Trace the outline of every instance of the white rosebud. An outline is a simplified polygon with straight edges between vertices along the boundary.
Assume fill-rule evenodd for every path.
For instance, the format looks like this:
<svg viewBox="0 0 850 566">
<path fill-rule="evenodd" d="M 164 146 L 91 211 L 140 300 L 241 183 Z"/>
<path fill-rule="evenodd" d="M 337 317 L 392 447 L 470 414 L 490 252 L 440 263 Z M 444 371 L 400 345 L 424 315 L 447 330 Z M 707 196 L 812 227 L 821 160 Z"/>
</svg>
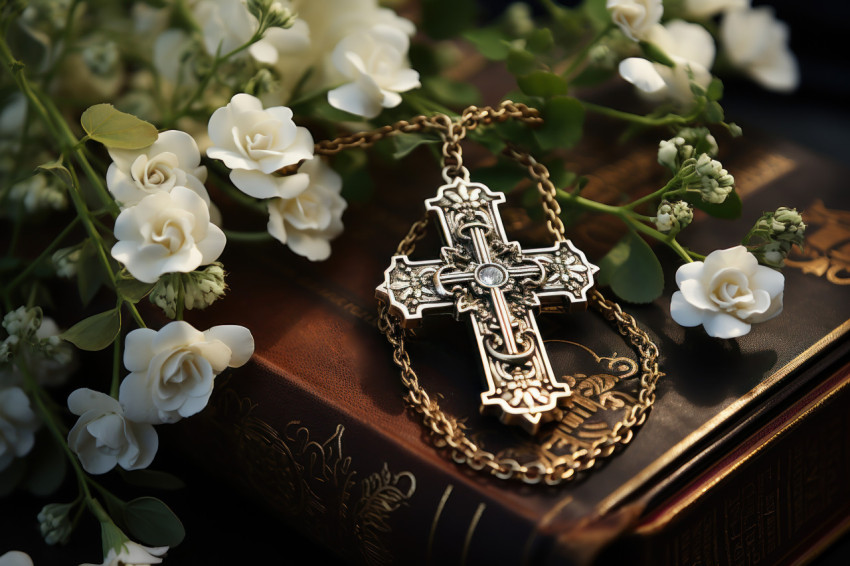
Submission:
<svg viewBox="0 0 850 566">
<path fill-rule="evenodd" d="M 651 29 L 660 22 L 664 10 L 662 0 L 607 0 L 606 7 L 613 21 L 627 37 L 634 41 L 646 39 Z"/>
<path fill-rule="evenodd" d="M 124 365 L 131 373 L 121 382 L 119 398 L 128 418 L 135 421 L 155 424 L 172 423 L 201 411 L 206 405 L 212 392 L 214 377 L 228 367 L 238 367 L 246 363 L 254 352 L 254 339 L 245 327 L 233 325 L 215 326 L 202 333 L 184 321 L 173 321 L 158 331 L 147 329 L 132 330 L 127 336 L 125 344 Z"/>
<path fill-rule="evenodd" d="M 343 231 L 341 216 L 347 205 L 341 195 L 342 181 L 340 176 L 319 158 L 304 164 L 300 169 L 309 179 L 309 185 L 301 194 L 289 199 L 273 199 L 268 201 L 269 218 L 268 227 L 269 233 L 296 253 L 314 261 L 327 259 L 331 252 L 330 241 Z"/>
<path fill-rule="evenodd" d="M 750 0 L 684 0 L 683 6 L 684 14 L 690 18 L 701 19 L 709 18 L 723 12 L 731 10 L 749 7 Z"/>
<path fill-rule="evenodd" d="M 42 423 L 31 407 L 30 400 L 21 388 L 16 386 L 0 387 L 0 471 L 4 470 L 11 464 L 14 459 L 26 456 L 33 447 L 35 440 L 35 433 Z"/>
<path fill-rule="evenodd" d="M 776 91 L 787 92 L 795 89 L 799 83 L 799 73 L 797 61 L 788 46 L 788 28 L 784 23 L 776 19 L 770 7 L 760 7 L 752 9 L 734 10 L 726 13 L 721 24 L 720 35 L 725 49 L 732 64 L 739 68 L 765 88 Z"/>
<path fill-rule="evenodd" d="M 217 259 L 224 249 L 226 239 L 222 230 L 210 222 L 209 208 L 199 195 L 188 188 L 177 186 L 168 193 L 162 192 L 149 195 L 134 206 L 123 210 L 115 221 L 114 233 L 118 241 L 111 250 L 112 256 L 125 265 L 128 271 L 139 281 L 154 283 L 164 273 L 191 272 L 201 265 L 210 264 Z"/>
<path fill-rule="evenodd" d="M 684 145 L 684 139 L 680 137 L 675 137 L 668 140 L 663 140 L 659 143 L 658 158 L 657 156 L 658 163 L 675 171 L 678 167 L 680 146 Z"/>
<path fill-rule="evenodd" d="M 169 547 L 149 547 L 141 545 L 132 541 L 126 540 L 122 545 L 119 552 L 114 548 L 110 548 L 102 563 L 97 565 L 86 563 L 79 566 L 148 566 L 162 563 L 162 557 L 167 552 Z"/>
<path fill-rule="evenodd" d="M 619 73 L 623 79 L 633 84 L 642 92 L 654 99 L 669 99 L 681 106 L 689 106 L 693 101 L 692 82 L 704 88 L 708 86 L 712 77 L 709 71 L 714 61 L 715 53 L 714 41 L 711 35 L 703 26 L 679 20 L 674 20 L 662 25 L 656 25 L 649 32 L 647 40 L 662 50 L 676 64 L 672 68 L 637 57 L 625 58 L 619 65 Z"/>
<path fill-rule="evenodd" d="M 207 175 L 206 167 L 200 164 L 200 152 L 194 139 L 187 133 L 175 130 L 160 132 L 157 139 L 152 145 L 140 150 L 131 150 L 107 148 L 113 162 L 108 168 L 106 178 L 108 189 L 123 208 L 137 204 L 148 195 L 160 192 L 170 192 L 173 188 L 180 186 L 188 188 L 195 192 L 209 205 L 210 199 L 204 185 Z"/>
<path fill-rule="evenodd" d="M 209 133 L 213 146 L 206 151 L 210 158 L 222 160 L 227 167 L 231 169 L 230 179 L 238 189 L 255 198 L 292 197 L 303 191 L 309 182 L 307 175 L 299 174 L 284 176 L 272 175 L 276 170 L 313 158 L 314 151 L 312 134 L 305 128 L 296 126 L 292 119 L 292 112 L 289 108 L 280 106 L 263 109 L 262 103 L 256 97 L 242 93 L 234 96 L 226 106 L 215 110 L 209 121 Z"/>
<path fill-rule="evenodd" d="M 328 92 L 328 101 L 334 107 L 367 118 L 374 118 L 385 108 L 393 108 L 403 101 L 399 93 L 420 87 L 418 72 L 408 67 L 407 56 L 410 38 L 396 27 L 377 23 L 366 30 L 355 32 L 345 37 L 336 45 L 331 56 L 332 63 L 347 83 Z"/>
<path fill-rule="evenodd" d="M 671 316 L 676 323 L 686 327 L 703 326 L 710 337 L 733 338 L 748 334 L 752 324 L 772 319 L 781 312 L 783 304 L 784 278 L 782 274 L 768 267 L 758 265 L 756 258 L 741 245 L 729 249 L 713 251 L 703 262 L 691 262 L 680 267 L 676 274 L 676 281 L 680 290 L 673 294 L 671 302 Z"/>
<path fill-rule="evenodd" d="M 68 434 L 68 445 L 77 455 L 84 469 L 91 474 L 102 474 L 112 470 L 117 464 L 126 470 L 146 468 L 152 461 L 158 448 L 158 437 L 152 425 L 145 423 L 138 423 L 126 418 L 124 410 L 117 400 L 107 395 L 90 389 L 82 388 L 71 393 L 68 398 L 68 406 L 72 413 L 80 417 Z"/>
<path fill-rule="evenodd" d="M 29 555 L 21 551 L 12 550 L 14 551 L 9 551 L 2 555 L 0 555 L 0 566 L 34 566 L 34 563 Z"/>
<path fill-rule="evenodd" d="M 42 536 L 48 545 L 54 545 L 58 543 L 65 544 L 70 536 L 73 529 L 69 516 L 70 511 L 77 507 L 77 503 L 58 504 L 52 503 L 44 506 L 38 514 L 37 519 L 39 523 L 39 528 Z"/>
</svg>

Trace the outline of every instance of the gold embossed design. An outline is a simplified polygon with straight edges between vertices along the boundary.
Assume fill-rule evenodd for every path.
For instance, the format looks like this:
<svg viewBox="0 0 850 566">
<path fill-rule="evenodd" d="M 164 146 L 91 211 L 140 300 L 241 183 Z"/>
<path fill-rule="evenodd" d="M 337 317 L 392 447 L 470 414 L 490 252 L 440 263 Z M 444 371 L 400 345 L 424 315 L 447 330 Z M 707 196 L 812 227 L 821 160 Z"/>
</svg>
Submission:
<svg viewBox="0 0 850 566">
<path fill-rule="evenodd" d="M 358 471 L 354 469 L 352 456 L 344 456 L 343 442 L 344 426 L 339 423 L 331 436 L 321 441 L 311 439 L 310 429 L 299 421 L 290 421 L 283 431 L 279 431 L 255 415 L 256 404 L 225 386 L 218 391 L 210 408 L 212 419 L 221 430 L 222 438 L 232 444 L 233 474 L 238 476 L 239 481 L 261 496 L 273 509 L 300 525 L 324 544 L 348 557 L 359 556 L 361 562 L 369 565 L 382 566 L 394 562 L 386 543 L 392 531 L 391 517 L 396 510 L 408 504 L 416 489 L 416 478 L 409 470 L 394 474 L 385 462 L 380 470 L 358 480 Z"/>
<path fill-rule="evenodd" d="M 612 433 L 614 424 L 630 411 L 637 401 L 639 366 L 635 360 L 613 353 L 609 356 L 601 356 L 582 344 L 563 340 L 546 340 L 547 350 L 554 353 L 560 350 L 572 356 L 571 367 L 578 369 L 573 374 L 563 375 L 562 380 L 568 383 L 573 393 L 567 404 L 559 409 L 555 419 L 556 423 L 545 430 L 535 442 L 528 442 L 518 448 L 509 448 L 499 454 L 519 460 L 537 459 L 556 467 L 578 450 L 591 448 L 594 442 Z"/>
<path fill-rule="evenodd" d="M 795 247 L 785 264 L 799 269 L 804 273 L 824 277 L 830 282 L 837 285 L 850 285 L 850 211 L 845 211 L 828 209 L 819 198 L 810 208 L 803 212 L 803 218 L 807 225 L 805 247 L 802 251 Z"/>
</svg>

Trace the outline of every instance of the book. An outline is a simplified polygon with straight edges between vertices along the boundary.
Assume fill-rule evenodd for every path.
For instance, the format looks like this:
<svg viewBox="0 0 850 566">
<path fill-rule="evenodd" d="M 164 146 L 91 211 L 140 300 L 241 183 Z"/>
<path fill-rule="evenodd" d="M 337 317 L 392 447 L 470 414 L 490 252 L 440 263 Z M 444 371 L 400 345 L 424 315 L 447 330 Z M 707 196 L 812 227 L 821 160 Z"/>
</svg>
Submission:
<svg viewBox="0 0 850 566">
<path fill-rule="evenodd" d="M 222 484 L 271 511 L 282 529 L 294 529 L 350 563 L 379 564 L 485 563 L 586 565 L 619 562 L 625 553 L 637 564 L 792 564 L 805 560 L 850 527 L 850 444 L 848 413 L 850 302 L 850 200 L 843 189 L 844 168 L 786 141 L 751 136 L 730 144 L 721 161 L 734 175 L 746 205 L 743 218 L 728 222 L 697 219 L 683 240 L 697 249 L 711 250 L 733 246 L 762 213 L 781 204 L 807 211 L 808 246 L 788 263 L 784 313 L 736 340 L 721 341 L 676 325 L 668 316 L 676 259 L 666 254 L 667 293 L 650 305 L 622 305 L 661 347 L 663 372 L 653 410 L 630 444 L 575 481 L 555 487 L 517 485 L 481 475 L 451 462 L 430 443 L 416 416 L 406 412 L 391 349 L 377 329 L 374 293 L 399 239 L 423 212 L 423 203 L 442 183 L 434 163 L 408 162 L 401 168 L 382 171 L 373 200 L 352 204 L 345 217 L 346 229 L 327 262 L 313 265 L 272 244 L 252 250 L 231 246 L 224 257 L 231 289 L 226 300 L 189 318 L 197 328 L 230 322 L 250 327 L 258 345 L 252 362 L 222 378 L 207 410 L 167 431 L 181 456 L 192 459 Z M 593 312 L 538 317 L 553 367 L 573 381 L 573 403 L 538 442 L 478 413 L 479 386 L 477 354 L 463 324 L 446 317 L 427 320 L 410 346 L 410 355 L 421 382 L 447 413 L 463 418 L 484 448 L 557 459 L 560 450 L 596 439 L 636 396 L 636 355 L 622 338 Z M 586 191 L 612 200 L 623 187 L 637 194 L 657 185 L 661 174 L 652 147 L 613 149 L 600 139 L 571 154 L 576 169 L 590 178 Z M 616 227 L 591 217 L 578 224 L 569 237 L 595 261 L 619 238 Z M 529 244 L 541 237 L 535 221 L 517 208 L 502 213 L 509 236 Z M 436 257 L 438 246 L 433 230 L 417 249 L 414 259 Z"/>
</svg>

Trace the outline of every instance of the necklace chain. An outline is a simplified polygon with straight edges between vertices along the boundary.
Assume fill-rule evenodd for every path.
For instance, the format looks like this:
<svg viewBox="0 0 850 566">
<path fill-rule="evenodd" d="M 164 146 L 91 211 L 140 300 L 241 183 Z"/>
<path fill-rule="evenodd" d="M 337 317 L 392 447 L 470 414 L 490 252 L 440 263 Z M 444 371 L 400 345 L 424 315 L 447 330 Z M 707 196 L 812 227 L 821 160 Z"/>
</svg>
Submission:
<svg viewBox="0 0 850 566">
<path fill-rule="evenodd" d="M 643 424 L 655 400 L 656 383 L 662 374 L 658 365 L 659 350 L 652 340 L 618 304 L 605 298 L 595 288 L 589 295 L 589 303 L 630 342 L 640 357 L 640 390 L 636 402 L 606 434 L 585 448 L 580 448 L 558 459 L 554 464 L 539 460 L 522 464 L 512 458 L 503 457 L 486 450 L 467 436 L 464 426 L 453 417 L 445 413 L 420 384 L 406 348 L 409 333 L 389 312 L 388 306 L 381 301 L 378 310 L 378 326 L 393 348 L 393 360 L 400 370 L 401 381 L 406 390 L 404 400 L 413 411 L 418 414 L 437 448 L 447 451 L 453 461 L 490 474 L 500 479 L 555 485 L 572 479 L 632 440 L 635 429 Z M 468 180 L 469 172 L 463 164 L 463 153 L 460 143 L 469 131 L 478 127 L 513 119 L 532 125 L 543 123 L 538 111 L 523 104 L 505 101 L 496 108 L 470 106 L 456 120 L 441 114 L 430 116 L 421 115 L 373 130 L 322 141 L 316 144 L 316 154 L 332 155 L 349 148 L 366 148 L 391 135 L 437 130 L 443 138 L 442 155 L 444 164 L 443 175 L 446 179 L 461 177 Z M 513 146 L 508 146 L 503 153 L 526 168 L 540 195 L 547 230 L 556 242 L 566 240 L 564 226 L 560 218 L 561 209 L 556 199 L 556 188 L 550 179 L 548 169 L 529 154 Z M 396 249 L 396 255 L 410 255 L 427 230 L 428 218 L 424 216 L 413 224 Z"/>
</svg>

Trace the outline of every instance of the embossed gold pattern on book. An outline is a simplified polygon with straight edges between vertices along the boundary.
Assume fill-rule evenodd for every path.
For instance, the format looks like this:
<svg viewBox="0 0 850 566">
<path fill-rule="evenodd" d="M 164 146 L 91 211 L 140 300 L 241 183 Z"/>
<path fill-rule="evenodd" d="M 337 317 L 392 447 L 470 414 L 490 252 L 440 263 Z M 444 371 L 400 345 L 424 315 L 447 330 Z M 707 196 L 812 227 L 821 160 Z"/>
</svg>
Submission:
<svg viewBox="0 0 850 566">
<path fill-rule="evenodd" d="M 354 458 L 345 455 L 343 444 L 344 425 L 338 424 L 334 433 L 326 439 L 314 440 L 308 426 L 298 421 L 290 421 L 282 432 L 253 414 L 257 404 L 226 387 L 216 393 L 210 408 L 213 420 L 234 445 L 233 461 L 243 463 L 238 472 L 241 481 L 263 496 L 270 506 L 298 523 L 303 524 L 325 544 L 346 556 L 359 556 L 361 562 L 369 565 L 380 566 L 393 563 L 393 557 L 387 545 L 392 533 L 392 514 L 401 507 L 408 505 L 416 490 L 416 478 L 410 471 L 392 472 L 385 461 L 379 471 L 366 475 L 354 468 Z"/>
<path fill-rule="evenodd" d="M 850 211 L 835 210 L 827 208 L 822 200 L 818 199 L 806 210 L 802 213 L 807 226 L 804 250 L 796 248 L 786 261 L 786 265 L 799 269 L 805 273 L 827 278 L 829 282 L 838 285 L 850 285 Z"/>
</svg>

